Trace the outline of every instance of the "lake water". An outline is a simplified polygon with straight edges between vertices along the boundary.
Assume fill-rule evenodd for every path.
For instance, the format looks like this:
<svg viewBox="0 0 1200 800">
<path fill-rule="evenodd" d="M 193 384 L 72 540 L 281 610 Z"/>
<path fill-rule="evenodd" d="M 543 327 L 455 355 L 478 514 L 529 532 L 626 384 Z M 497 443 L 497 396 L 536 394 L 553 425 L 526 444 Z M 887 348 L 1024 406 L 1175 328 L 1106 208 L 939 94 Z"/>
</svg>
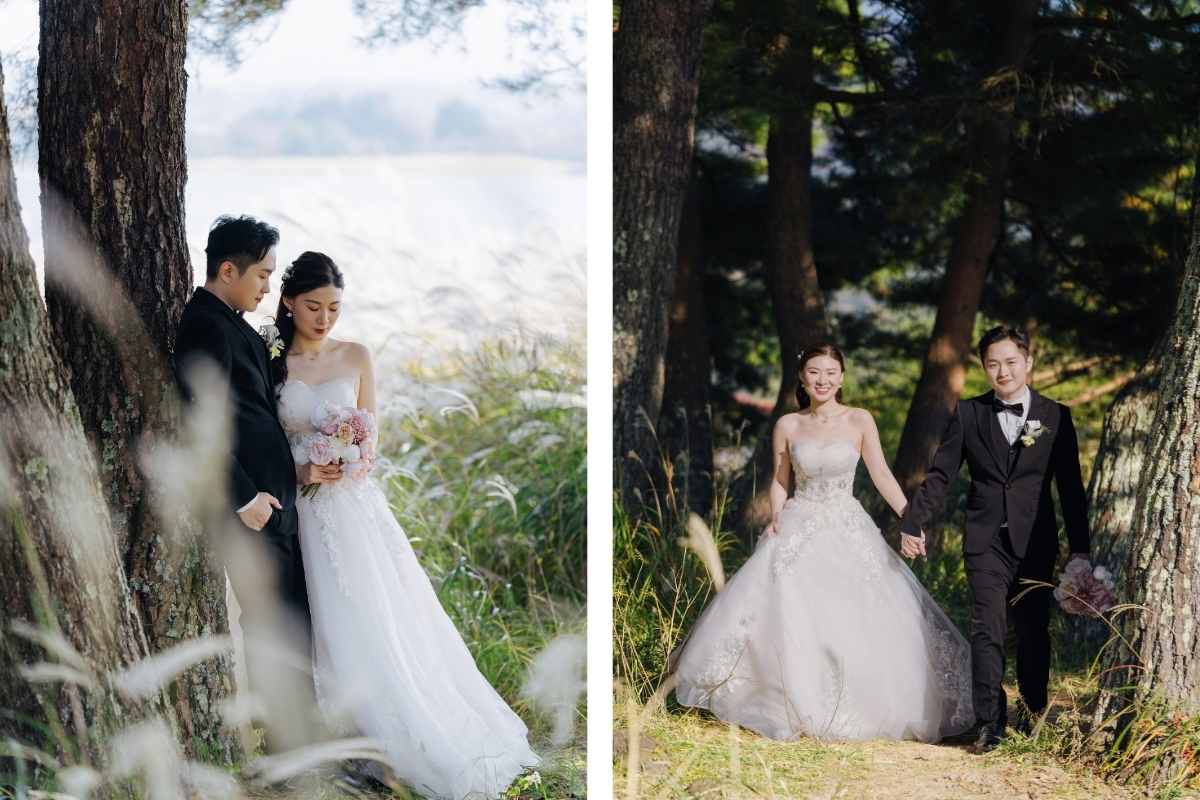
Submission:
<svg viewBox="0 0 1200 800">
<path fill-rule="evenodd" d="M 196 285 L 203 282 L 204 248 L 209 224 L 222 213 L 251 214 L 278 226 L 282 237 L 278 252 L 280 270 L 304 250 L 318 250 L 334 258 L 346 276 L 343 311 L 335 336 L 369 343 L 384 360 L 402 359 L 474 345 L 499 335 L 520 333 L 528 337 L 582 337 L 585 329 L 586 291 L 586 177 L 583 163 L 494 154 L 427 154 L 355 158 L 198 159 L 190 161 L 186 197 L 187 233 Z M 27 163 L 17 168 L 18 193 L 39 273 L 43 264 L 36 166 Z M 256 326 L 276 310 L 278 291 L 267 297 L 251 320 Z"/>
</svg>

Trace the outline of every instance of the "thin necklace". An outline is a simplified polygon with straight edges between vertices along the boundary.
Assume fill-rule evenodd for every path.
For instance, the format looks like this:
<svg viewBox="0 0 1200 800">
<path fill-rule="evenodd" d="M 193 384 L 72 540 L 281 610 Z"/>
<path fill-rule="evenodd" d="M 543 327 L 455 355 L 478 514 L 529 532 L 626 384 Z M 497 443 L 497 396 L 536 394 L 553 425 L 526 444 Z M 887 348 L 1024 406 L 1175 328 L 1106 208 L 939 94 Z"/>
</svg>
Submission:
<svg viewBox="0 0 1200 800">
<path fill-rule="evenodd" d="M 325 339 L 325 346 L 314 354 L 310 355 L 301 351 L 296 350 L 292 350 L 290 354 L 300 355 L 311 361 L 315 361 L 329 346 L 330 339 Z"/>
<path fill-rule="evenodd" d="M 844 412 L 836 414 L 831 414 L 826 417 L 823 417 L 814 410 L 811 415 L 816 418 L 820 424 L 827 424 L 829 420 L 836 417 L 840 417 Z"/>
</svg>

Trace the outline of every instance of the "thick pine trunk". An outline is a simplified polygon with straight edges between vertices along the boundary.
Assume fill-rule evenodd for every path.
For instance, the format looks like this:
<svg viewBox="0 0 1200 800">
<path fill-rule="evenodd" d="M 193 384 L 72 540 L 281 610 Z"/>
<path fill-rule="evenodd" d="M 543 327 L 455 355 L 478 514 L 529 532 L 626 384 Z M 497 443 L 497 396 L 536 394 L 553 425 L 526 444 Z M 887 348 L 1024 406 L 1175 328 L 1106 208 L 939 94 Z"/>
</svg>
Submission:
<svg viewBox="0 0 1200 800">
<path fill-rule="evenodd" d="M 977 123 L 973 136 L 974 157 L 964 210 L 956 223 L 933 332 L 904 428 L 893 473 L 909 497 L 923 481 L 946 425 L 963 390 L 973 341 L 974 325 L 982 297 L 990 256 L 1000 232 L 1005 188 L 1008 175 L 1014 94 L 1001 100 Z M 1037 0 L 1020 0 L 1010 5 L 1007 29 L 991 70 L 996 75 L 1019 72 L 1029 52 L 1038 8 Z"/>
<path fill-rule="evenodd" d="M 712 0 L 631 0 L 622 4 L 619 25 L 614 37 L 614 228 L 613 232 L 614 362 L 614 455 L 620 467 L 623 500 L 633 511 L 649 500 L 642 491 L 648 487 L 646 468 L 654 470 L 658 457 L 652 434 L 644 428 L 643 412 L 651 425 L 657 424 L 663 393 L 670 304 L 673 295 L 678 256 L 679 224 L 693 153 L 693 135 L 701 45 Z M 632 450 L 643 463 L 627 457 Z"/>
<path fill-rule="evenodd" d="M 701 206 L 698 181 L 694 179 L 689 184 L 680 227 L 678 268 L 670 314 L 668 343 L 665 361 L 665 379 L 664 396 L 659 428 L 667 452 L 674 460 L 677 470 L 675 484 L 682 491 L 690 509 L 704 516 L 712 506 L 712 432 L 710 403 L 711 357 L 708 339 L 708 321 L 704 295 L 704 271 Z"/>
<path fill-rule="evenodd" d="M 757 447 L 752 471 L 745 488 L 753 487 L 754 497 L 743 518 L 749 527 L 758 528 L 765 524 L 770 513 L 768 496 L 773 460 L 770 448 L 771 432 L 780 416 L 797 410 L 798 358 L 806 346 L 827 336 L 824 302 L 820 289 L 813 247 L 812 206 L 813 47 L 811 41 L 795 39 L 785 43 L 775 77 L 783 104 L 771 113 L 768 137 L 767 276 L 780 350 L 781 378 L 776 403 Z M 811 4 L 805 2 L 803 9 L 811 20 Z"/>
<path fill-rule="evenodd" d="M 88 756 L 88 732 L 102 737 L 122 720 L 120 707 L 102 688 L 91 692 L 56 683 L 30 685 L 17 670 L 45 658 L 44 650 L 13 634 L 8 623 L 18 619 L 62 635 L 102 671 L 124 667 L 146 655 L 146 645 L 128 588 L 97 472 L 39 294 L 36 275 L 18 205 L 3 97 L 0 93 L 0 443 L 0 611 L 4 628 L 0 653 L 0 708 L 44 722 Z M 10 715 L 0 719 L 0 735 L 52 747 L 45 732 Z"/>
<path fill-rule="evenodd" d="M 1200 222 L 1194 202 L 1190 251 L 1177 307 L 1162 350 L 1158 395 L 1152 420 L 1146 432 L 1136 505 L 1127 543 L 1120 550 L 1128 560 L 1113 563 L 1118 569 L 1117 600 L 1139 605 L 1143 609 L 1116 615 L 1116 626 L 1136 655 L 1117 642 L 1105 649 L 1101 686 L 1111 691 L 1130 686 L 1156 690 L 1171 700 L 1194 707 L 1200 700 L 1200 645 L 1196 623 L 1200 615 L 1200 594 L 1194 590 L 1200 583 Z M 1100 719 L 1117 710 L 1124 698 L 1118 694 L 1105 694 L 1099 705 Z"/>
<path fill-rule="evenodd" d="M 1163 353 L 1167 341 L 1164 335 L 1156 344 L 1146 362 L 1136 375 L 1118 394 L 1106 414 L 1099 446 L 1088 487 L 1088 518 L 1091 537 L 1091 561 L 1122 572 L 1121 566 L 1128 563 L 1130 538 L 1148 437 L 1152 427 L 1159 394 Z M 1101 621 L 1086 617 L 1074 617 L 1071 621 L 1078 634 L 1094 645 L 1100 645 L 1111 636 L 1111 631 Z"/>
<path fill-rule="evenodd" d="M 148 441 L 170 442 L 178 435 L 178 401 L 169 365 L 176 326 L 191 290 L 191 271 L 184 229 L 185 148 L 184 143 L 186 5 L 180 0 L 111 4 L 42 0 L 39 72 L 39 171 L 42 185 L 47 297 L 55 344 L 65 361 L 86 434 L 100 457 L 101 475 L 129 577 L 152 651 L 227 628 L 223 578 L 195 517 L 185 510 L 166 519 L 140 455 Z M 237 756 L 237 742 L 227 729 L 222 731 L 216 705 L 231 691 L 230 664 L 224 658 L 205 662 L 183 675 L 169 691 L 188 753 L 229 761 Z M 88 286 L 116 286 L 115 294 L 89 290 Z"/>
</svg>

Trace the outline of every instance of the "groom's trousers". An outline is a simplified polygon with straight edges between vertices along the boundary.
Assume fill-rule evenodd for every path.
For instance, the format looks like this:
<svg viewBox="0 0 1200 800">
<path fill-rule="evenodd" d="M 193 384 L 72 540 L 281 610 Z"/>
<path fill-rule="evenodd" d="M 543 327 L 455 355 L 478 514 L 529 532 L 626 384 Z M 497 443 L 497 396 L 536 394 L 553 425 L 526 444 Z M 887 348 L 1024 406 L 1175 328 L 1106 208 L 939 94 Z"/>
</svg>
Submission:
<svg viewBox="0 0 1200 800">
<path fill-rule="evenodd" d="M 249 530 L 234 513 L 226 515 L 221 540 L 221 558 L 242 612 L 240 622 L 244 638 L 244 656 L 250 687 L 237 687 L 255 697 L 253 715 L 267 730 L 267 752 L 280 753 L 330 738 L 317 707 L 311 660 L 311 621 L 294 509 L 273 512 L 271 521 L 260 531 Z"/>
<path fill-rule="evenodd" d="M 1007 621 L 1010 613 L 1014 624 L 1017 649 L 1017 682 L 1023 701 L 1031 711 L 1039 711 L 1046 705 L 1050 663 L 1049 624 L 1051 589 L 1044 587 L 1030 588 L 1022 579 L 1052 582 L 1056 557 L 1019 558 L 1013 551 L 1007 529 L 1003 527 L 987 551 L 980 554 L 965 554 L 964 560 L 972 601 L 972 625 L 971 636 L 974 710 L 979 724 L 1007 722 L 1007 697 L 1002 685 L 1005 669 L 1004 644 L 1007 632 Z M 1009 601 L 1026 590 L 1026 594 L 1014 605 Z"/>
</svg>

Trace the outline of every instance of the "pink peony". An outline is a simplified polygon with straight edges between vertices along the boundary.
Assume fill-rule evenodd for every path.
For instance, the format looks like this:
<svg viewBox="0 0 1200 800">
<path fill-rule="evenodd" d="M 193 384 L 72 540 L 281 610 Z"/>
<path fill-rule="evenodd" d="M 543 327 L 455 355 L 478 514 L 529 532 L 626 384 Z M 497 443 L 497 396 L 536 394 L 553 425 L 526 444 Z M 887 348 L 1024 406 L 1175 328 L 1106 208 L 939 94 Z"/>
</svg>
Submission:
<svg viewBox="0 0 1200 800">
<path fill-rule="evenodd" d="M 336 431 L 333 435 L 347 444 L 353 443 L 354 437 L 352 428 L 349 422 L 343 421 L 337 427 Z"/>
<path fill-rule="evenodd" d="M 309 456 L 311 463 L 320 466 L 328 465 L 333 459 L 333 453 L 330 445 L 325 439 L 316 439 L 309 444 Z"/>
<path fill-rule="evenodd" d="M 1082 572 L 1077 577 L 1078 584 L 1083 593 L 1088 593 L 1098 586 L 1097 585 L 1091 572 Z"/>
<path fill-rule="evenodd" d="M 1101 588 L 1090 597 L 1089 601 L 1098 611 L 1105 612 L 1113 606 L 1115 602 L 1115 596 L 1112 591 L 1106 588 Z"/>
<path fill-rule="evenodd" d="M 359 444 L 360 454 L 361 458 L 367 461 L 374 461 L 375 457 L 375 447 L 374 440 L 367 438 Z"/>
<path fill-rule="evenodd" d="M 342 467 L 343 473 L 349 478 L 357 482 L 363 481 L 369 474 L 373 465 L 367 461 L 362 460 L 351 463 L 345 464 Z"/>
<path fill-rule="evenodd" d="M 1075 559 L 1066 565 L 1065 570 L 1065 574 L 1078 576 L 1083 573 L 1090 573 L 1092 568 L 1090 562 L 1084 559 Z"/>
<path fill-rule="evenodd" d="M 335 411 L 326 416 L 316 427 L 323 435 L 333 435 L 336 431 L 341 421 L 341 415 Z"/>
</svg>

